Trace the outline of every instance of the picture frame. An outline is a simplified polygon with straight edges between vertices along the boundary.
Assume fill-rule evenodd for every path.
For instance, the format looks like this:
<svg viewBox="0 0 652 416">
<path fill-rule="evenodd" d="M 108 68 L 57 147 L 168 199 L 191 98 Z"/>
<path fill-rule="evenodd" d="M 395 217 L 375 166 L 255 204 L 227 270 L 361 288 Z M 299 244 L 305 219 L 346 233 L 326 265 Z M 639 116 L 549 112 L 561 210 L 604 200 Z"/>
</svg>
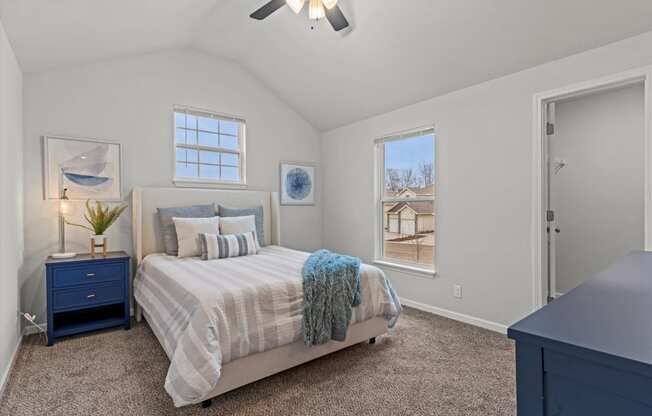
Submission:
<svg viewBox="0 0 652 416">
<path fill-rule="evenodd" d="M 123 199 L 122 184 L 123 154 L 123 145 L 118 142 L 103 140 L 50 135 L 42 136 L 43 156 L 44 200 L 60 199 L 64 188 L 67 190 L 66 196 L 71 200 L 119 201 Z"/>
<path fill-rule="evenodd" d="M 298 162 L 282 161 L 280 164 L 280 204 L 286 206 L 308 206 L 315 205 L 316 185 L 315 175 L 316 173 L 316 164 L 307 162 Z"/>
</svg>

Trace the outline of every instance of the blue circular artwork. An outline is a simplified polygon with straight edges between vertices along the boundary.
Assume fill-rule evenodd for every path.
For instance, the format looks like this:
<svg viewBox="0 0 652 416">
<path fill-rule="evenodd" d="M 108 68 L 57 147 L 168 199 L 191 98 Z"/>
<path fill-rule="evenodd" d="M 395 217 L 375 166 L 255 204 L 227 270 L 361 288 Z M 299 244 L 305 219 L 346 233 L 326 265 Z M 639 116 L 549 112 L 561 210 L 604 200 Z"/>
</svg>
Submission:
<svg viewBox="0 0 652 416">
<path fill-rule="evenodd" d="M 310 194 L 312 187 L 312 182 L 310 176 L 306 170 L 299 168 L 292 168 L 286 175 L 285 181 L 286 191 L 289 197 L 295 200 L 303 200 Z"/>
</svg>

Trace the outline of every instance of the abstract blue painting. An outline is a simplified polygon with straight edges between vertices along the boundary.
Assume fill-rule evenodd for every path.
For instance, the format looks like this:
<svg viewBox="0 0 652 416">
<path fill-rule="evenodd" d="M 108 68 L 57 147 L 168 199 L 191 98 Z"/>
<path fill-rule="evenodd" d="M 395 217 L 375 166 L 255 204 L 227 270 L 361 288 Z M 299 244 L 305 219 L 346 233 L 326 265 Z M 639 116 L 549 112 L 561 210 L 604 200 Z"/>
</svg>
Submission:
<svg viewBox="0 0 652 416">
<path fill-rule="evenodd" d="M 314 194 L 315 180 L 314 182 L 315 167 L 309 164 L 287 163 L 281 163 L 281 205 L 314 205 Z"/>
<path fill-rule="evenodd" d="M 63 189 L 67 188 L 67 195 L 72 199 L 117 200 L 121 199 L 121 153 L 120 144 L 88 139 L 78 139 L 47 136 L 44 140 L 45 160 L 44 166 L 46 181 L 46 194 L 49 199 L 59 199 Z"/>
</svg>

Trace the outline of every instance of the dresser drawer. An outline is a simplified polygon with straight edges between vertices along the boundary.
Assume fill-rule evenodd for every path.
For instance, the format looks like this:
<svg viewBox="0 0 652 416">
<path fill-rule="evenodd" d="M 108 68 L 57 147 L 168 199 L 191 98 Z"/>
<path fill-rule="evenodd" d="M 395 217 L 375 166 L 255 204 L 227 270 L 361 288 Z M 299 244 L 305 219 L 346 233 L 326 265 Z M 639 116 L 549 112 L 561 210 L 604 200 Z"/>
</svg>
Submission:
<svg viewBox="0 0 652 416">
<path fill-rule="evenodd" d="M 556 405 L 560 402 L 572 402 L 578 405 L 586 405 L 582 398 L 572 394 L 581 389 L 584 393 L 582 397 L 589 397 L 588 404 L 592 406 L 608 398 L 612 403 L 617 403 L 622 412 L 616 411 L 605 403 L 600 411 L 578 413 L 568 412 L 562 414 L 586 414 L 595 415 L 620 413 L 633 416 L 640 414 L 650 415 L 652 410 L 652 397 L 650 397 L 650 386 L 652 386 L 652 378 L 621 368 L 606 365 L 601 362 L 590 361 L 574 356 L 548 349 L 544 349 L 543 360 L 547 384 L 546 388 L 549 403 Z M 637 402 L 631 408 L 623 403 L 626 401 Z M 646 412 L 634 411 L 633 408 L 645 408 Z M 574 386 L 574 389 L 563 390 L 569 386 Z"/>
<path fill-rule="evenodd" d="M 123 279 L 124 273 L 124 263 L 104 263 L 106 264 L 58 267 L 53 270 L 53 280 L 52 284 L 55 289 L 91 283 L 100 283 L 116 281 Z"/>
<path fill-rule="evenodd" d="M 124 291 L 122 282 L 102 285 L 90 285 L 82 287 L 54 291 L 53 295 L 53 310 L 57 311 L 63 309 L 91 307 L 100 304 L 115 302 L 120 302 L 124 301 Z"/>
</svg>

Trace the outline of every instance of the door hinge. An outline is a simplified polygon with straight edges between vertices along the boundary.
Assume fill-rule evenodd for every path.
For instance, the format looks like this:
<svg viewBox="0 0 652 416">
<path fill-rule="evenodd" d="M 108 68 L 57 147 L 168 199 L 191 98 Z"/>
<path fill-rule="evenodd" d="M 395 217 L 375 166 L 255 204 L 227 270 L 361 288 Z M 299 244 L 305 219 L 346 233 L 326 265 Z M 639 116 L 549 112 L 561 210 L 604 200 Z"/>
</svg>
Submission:
<svg viewBox="0 0 652 416">
<path fill-rule="evenodd" d="M 546 215 L 546 220 L 549 222 L 554 221 L 555 217 L 555 215 L 554 211 L 550 210 L 547 210 Z"/>
<path fill-rule="evenodd" d="M 554 134 L 555 132 L 555 125 L 552 123 L 548 122 L 546 125 L 546 134 L 549 135 L 549 136 Z"/>
</svg>

